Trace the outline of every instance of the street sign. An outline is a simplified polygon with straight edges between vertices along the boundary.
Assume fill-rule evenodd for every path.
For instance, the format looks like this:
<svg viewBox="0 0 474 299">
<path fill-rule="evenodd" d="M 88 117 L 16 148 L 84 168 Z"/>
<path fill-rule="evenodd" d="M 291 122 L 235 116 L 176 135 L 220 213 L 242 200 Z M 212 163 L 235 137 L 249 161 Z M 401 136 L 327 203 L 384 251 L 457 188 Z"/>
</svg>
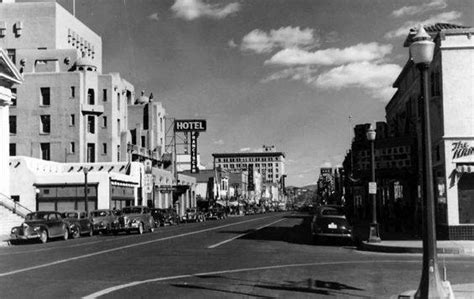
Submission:
<svg viewBox="0 0 474 299">
<path fill-rule="evenodd" d="M 368 189 L 369 187 L 369 194 L 376 194 L 377 192 L 377 186 L 376 182 L 369 182 Z"/>
<path fill-rule="evenodd" d="M 153 175 L 151 174 L 145 174 L 144 179 L 144 187 L 145 193 L 152 193 L 153 189 Z"/>
<path fill-rule="evenodd" d="M 174 130 L 177 132 L 184 132 L 195 131 L 193 132 L 200 131 L 206 131 L 206 129 L 207 125 L 206 120 L 175 120 L 174 126 Z"/>
</svg>

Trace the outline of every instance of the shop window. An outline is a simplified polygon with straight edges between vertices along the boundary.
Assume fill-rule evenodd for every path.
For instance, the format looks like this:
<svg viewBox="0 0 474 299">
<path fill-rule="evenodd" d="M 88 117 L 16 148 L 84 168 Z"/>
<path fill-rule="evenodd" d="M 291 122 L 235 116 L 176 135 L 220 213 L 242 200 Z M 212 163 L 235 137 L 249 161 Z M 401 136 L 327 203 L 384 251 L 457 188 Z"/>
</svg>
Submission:
<svg viewBox="0 0 474 299">
<path fill-rule="evenodd" d="M 458 183 L 458 196 L 459 218 L 459 224 L 470 224 L 474 223 L 474 173 L 463 173 Z"/>
</svg>

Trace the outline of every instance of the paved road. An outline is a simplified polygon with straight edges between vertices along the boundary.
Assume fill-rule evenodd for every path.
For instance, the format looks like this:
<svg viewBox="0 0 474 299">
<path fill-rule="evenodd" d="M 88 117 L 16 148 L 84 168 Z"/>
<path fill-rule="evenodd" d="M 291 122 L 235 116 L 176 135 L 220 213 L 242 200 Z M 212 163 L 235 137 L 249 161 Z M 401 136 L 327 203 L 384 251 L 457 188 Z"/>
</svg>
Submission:
<svg viewBox="0 0 474 299">
<path fill-rule="evenodd" d="M 341 297 L 386 298 L 406 290 L 417 288 L 421 270 L 421 255 L 396 255 L 361 252 L 352 247 L 340 244 L 312 245 L 309 233 L 309 217 L 303 214 L 274 213 L 160 228 L 153 233 L 141 235 L 98 236 L 65 241 L 56 241 L 45 244 L 28 244 L 0 249 L 0 298 L 72 298 L 101 296 L 105 298 L 159 297 L 166 298 L 309 298 L 331 296 Z M 449 281 L 456 284 L 472 282 L 474 267 L 473 259 L 458 257 L 446 257 Z"/>
</svg>

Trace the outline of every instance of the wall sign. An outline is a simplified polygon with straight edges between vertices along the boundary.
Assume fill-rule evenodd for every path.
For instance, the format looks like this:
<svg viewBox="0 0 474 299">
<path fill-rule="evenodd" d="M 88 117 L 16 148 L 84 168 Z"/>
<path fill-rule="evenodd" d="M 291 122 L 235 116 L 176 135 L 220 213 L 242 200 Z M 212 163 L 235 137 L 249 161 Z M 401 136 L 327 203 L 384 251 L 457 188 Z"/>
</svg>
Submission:
<svg viewBox="0 0 474 299">
<path fill-rule="evenodd" d="M 462 141 L 457 141 L 452 143 L 452 159 L 458 159 L 463 158 L 474 155 L 474 146 L 470 145 L 468 142 Z"/>
<path fill-rule="evenodd" d="M 175 120 L 174 125 L 174 130 L 177 132 L 191 132 L 202 131 L 206 131 L 207 125 L 207 124 L 206 120 Z"/>
</svg>

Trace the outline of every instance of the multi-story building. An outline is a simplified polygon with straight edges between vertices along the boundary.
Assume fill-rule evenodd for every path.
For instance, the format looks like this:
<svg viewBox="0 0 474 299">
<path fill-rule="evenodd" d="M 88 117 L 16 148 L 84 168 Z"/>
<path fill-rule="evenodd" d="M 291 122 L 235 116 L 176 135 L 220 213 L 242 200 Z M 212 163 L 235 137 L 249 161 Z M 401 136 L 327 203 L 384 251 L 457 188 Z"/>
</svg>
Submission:
<svg viewBox="0 0 474 299">
<path fill-rule="evenodd" d="M 267 152 L 253 152 L 231 153 L 216 153 L 212 154 L 214 161 L 214 168 L 219 167 L 231 171 L 250 170 L 248 169 L 253 166 L 253 170 L 262 175 L 262 181 L 265 183 L 280 183 L 285 172 L 285 154 L 281 152 L 265 151 Z"/>
<path fill-rule="evenodd" d="M 111 162 L 126 161 L 127 114 L 127 107 L 134 97 L 134 87 L 117 73 L 102 74 L 102 42 L 100 37 L 58 4 L 54 2 L 33 2 L 31 3 L 0 3 L 0 32 L 0 47 L 7 49 L 9 56 L 23 75 L 25 84 L 15 87 L 16 99 L 12 106 L 10 116 L 10 155 L 22 155 L 60 162 Z"/>
</svg>

